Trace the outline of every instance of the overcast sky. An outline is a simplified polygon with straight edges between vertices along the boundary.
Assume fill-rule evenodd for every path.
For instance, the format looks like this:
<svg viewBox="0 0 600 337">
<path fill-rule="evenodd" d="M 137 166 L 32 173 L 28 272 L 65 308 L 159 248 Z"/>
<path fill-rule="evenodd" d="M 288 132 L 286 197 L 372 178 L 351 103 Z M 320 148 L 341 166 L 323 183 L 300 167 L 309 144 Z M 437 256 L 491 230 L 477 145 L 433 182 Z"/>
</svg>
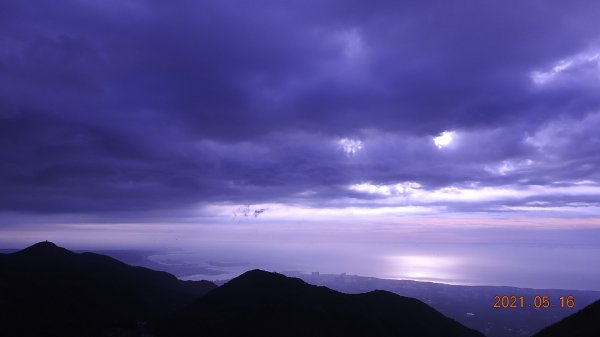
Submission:
<svg viewBox="0 0 600 337">
<path fill-rule="evenodd" d="M 3 0 L 0 7 L 0 229 L 42 231 L 57 225 L 102 224 L 104 232 L 127 224 L 160 224 L 169 228 L 250 222 L 305 224 L 317 233 L 321 226 L 349 226 L 358 233 L 375 225 L 399 229 L 414 226 L 565 228 L 600 228 L 600 171 L 600 3 L 593 1 L 339 1 L 211 0 L 199 1 L 117 0 L 53 1 Z"/>
</svg>

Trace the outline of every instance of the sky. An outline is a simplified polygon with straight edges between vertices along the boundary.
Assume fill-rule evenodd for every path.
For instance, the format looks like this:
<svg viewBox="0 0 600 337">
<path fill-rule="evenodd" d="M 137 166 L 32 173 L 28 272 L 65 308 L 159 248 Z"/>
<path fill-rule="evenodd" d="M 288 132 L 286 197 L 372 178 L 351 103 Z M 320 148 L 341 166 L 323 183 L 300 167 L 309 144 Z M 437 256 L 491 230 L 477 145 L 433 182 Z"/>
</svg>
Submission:
<svg viewBox="0 0 600 337">
<path fill-rule="evenodd" d="M 48 238 L 73 246 L 169 246 L 252 241 L 258 245 L 316 242 L 350 244 L 439 243 L 572 245 L 598 247 L 600 240 L 600 29 L 597 23 L 600 4 L 594 1 L 414 1 L 210 0 L 203 1 L 107 0 L 51 1 L 7 0 L 0 2 L 0 245 L 18 247 Z"/>
</svg>

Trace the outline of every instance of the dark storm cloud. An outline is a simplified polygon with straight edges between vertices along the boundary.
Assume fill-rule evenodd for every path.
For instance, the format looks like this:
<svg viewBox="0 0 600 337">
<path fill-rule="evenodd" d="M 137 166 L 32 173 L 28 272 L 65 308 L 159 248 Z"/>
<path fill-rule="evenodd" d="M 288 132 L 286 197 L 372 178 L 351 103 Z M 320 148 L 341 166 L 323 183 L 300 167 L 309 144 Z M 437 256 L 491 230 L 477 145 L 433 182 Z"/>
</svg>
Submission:
<svg viewBox="0 0 600 337">
<path fill-rule="evenodd" d="M 591 126 L 598 125 L 598 70 L 592 54 L 599 52 L 598 5 L 587 1 L 561 2 L 421 2 L 417 3 L 341 1 L 183 1 L 177 2 L 141 1 L 62 1 L 58 2 L 4 1 L 0 6 L 0 208 L 5 211 L 56 213 L 180 209 L 212 201 L 239 203 L 294 202 L 315 206 L 329 204 L 342 197 L 370 200 L 379 197 L 349 190 L 348 186 L 365 182 L 382 185 L 413 181 L 430 190 L 452 186 L 542 185 L 574 180 L 598 181 L 598 140 Z M 430 138 L 447 129 L 456 131 L 455 148 L 437 149 Z M 346 153 L 339 139 L 361 140 L 363 148 L 354 154 Z M 556 74 L 550 74 L 559 61 L 576 60 Z M 542 84 L 531 79 L 535 70 L 546 76 Z M 563 119 L 573 128 L 560 127 Z"/>
</svg>

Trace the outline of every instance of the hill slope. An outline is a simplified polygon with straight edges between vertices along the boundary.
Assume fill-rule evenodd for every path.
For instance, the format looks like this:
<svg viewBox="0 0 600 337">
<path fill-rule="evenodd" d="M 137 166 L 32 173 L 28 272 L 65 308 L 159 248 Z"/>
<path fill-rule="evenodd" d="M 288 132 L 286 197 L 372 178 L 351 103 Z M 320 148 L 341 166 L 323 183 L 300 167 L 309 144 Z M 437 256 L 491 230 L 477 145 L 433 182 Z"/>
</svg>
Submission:
<svg viewBox="0 0 600 337">
<path fill-rule="evenodd" d="M 559 322 L 544 329 L 533 336 L 534 337 L 596 337 L 600 336 L 600 301 L 597 301 L 578 312 L 564 319 Z"/>
<path fill-rule="evenodd" d="M 90 253 L 77 254 L 48 242 L 41 242 L 19 252 L 0 255 L 0 336 L 127 336 L 137 334 L 139 322 L 150 320 L 187 305 L 198 298 L 217 286 L 207 281 L 196 282 L 179 280 L 170 274 L 139 267 L 133 267 L 106 256 Z"/>
<path fill-rule="evenodd" d="M 377 289 L 390 291 L 399 295 L 418 299 L 426 303 L 446 316 L 451 318 L 468 327 L 482 332 L 488 337 L 517 337 L 530 336 L 544 328 L 558 322 L 562 319 L 582 309 L 600 299 L 600 291 L 590 291 L 555 289 L 542 289 L 520 288 L 500 286 L 464 286 L 408 280 L 393 280 L 342 274 L 305 274 L 297 272 L 287 272 L 287 276 L 300 278 L 311 284 L 320 285 L 345 293 L 362 293 Z M 566 294 L 573 295 L 576 300 L 574 309 L 568 309 L 557 306 L 552 306 L 543 310 L 535 310 L 532 306 L 522 310 L 500 309 L 493 308 L 495 295 L 505 295 L 524 296 L 526 303 L 532 303 L 535 296 L 545 296 L 556 299 Z"/>
<path fill-rule="evenodd" d="M 157 332 L 159 336 L 242 336 L 250 335 L 263 336 L 398 336 L 444 337 L 446 336 L 481 337 L 481 333 L 471 330 L 444 316 L 427 305 L 415 299 L 404 297 L 384 291 L 374 291 L 362 294 L 343 294 L 324 287 L 311 286 L 299 279 L 289 278 L 279 274 L 255 270 L 246 273 L 214 290 L 185 309 L 178 312 L 160 326 Z"/>
</svg>

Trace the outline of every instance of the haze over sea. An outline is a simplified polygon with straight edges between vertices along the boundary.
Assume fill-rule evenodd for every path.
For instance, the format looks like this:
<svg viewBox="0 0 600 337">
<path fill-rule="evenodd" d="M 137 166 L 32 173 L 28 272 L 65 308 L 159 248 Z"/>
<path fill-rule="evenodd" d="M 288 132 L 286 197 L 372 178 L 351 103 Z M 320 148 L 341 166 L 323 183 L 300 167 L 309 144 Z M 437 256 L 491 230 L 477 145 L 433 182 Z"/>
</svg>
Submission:
<svg viewBox="0 0 600 337">
<path fill-rule="evenodd" d="M 326 250 L 308 246 L 286 248 L 273 246 L 259 248 L 249 246 L 223 249 L 222 254 L 227 259 L 221 261 L 215 252 L 190 251 L 170 252 L 151 256 L 152 260 L 158 262 L 204 264 L 207 260 L 224 263 L 213 267 L 228 274 L 207 275 L 203 274 L 192 275 L 183 278 L 197 280 L 203 279 L 220 280 L 232 278 L 247 270 L 254 269 L 262 269 L 276 271 L 298 271 L 308 273 L 316 271 L 322 273 L 334 274 L 345 273 L 356 275 L 393 279 L 407 279 L 464 285 L 494 285 L 536 288 L 600 290 L 600 277 L 591 269 L 600 264 L 600 248 L 596 247 L 587 248 L 563 246 L 554 247 L 540 246 L 496 245 L 492 246 L 472 245 L 437 245 L 433 251 L 430 244 L 400 245 L 378 256 L 377 251 L 380 247 L 365 246 L 359 247 L 330 247 Z M 567 267 L 559 271 L 553 266 L 557 263 Z M 315 265 L 313 259 L 322 256 Z"/>
<path fill-rule="evenodd" d="M 538 243 L 385 243 L 365 242 L 322 244 L 317 241 L 292 240 L 267 243 L 263 242 L 239 242 L 220 245 L 207 242 L 184 250 L 171 251 L 150 256 L 151 260 L 161 263 L 195 264 L 228 273 L 211 275 L 201 274 L 183 277 L 187 279 L 223 280 L 234 277 L 247 270 L 258 268 L 275 271 L 298 271 L 306 273 L 316 272 L 334 274 L 345 273 L 355 275 L 394 279 L 406 279 L 464 285 L 490 285 L 538 288 L 600 290 L 600 246 L 592 244 Z M 585 233 L 589 238 L 598 237 L 599 232 L 590 230 Z"/>
<path fill-rule="evenodd" d="M 38 241 L 49 240 L 72 250 L 143 250 L 153 252 L 148 256 L 152 261 L 167 264 L 194 264 L 203 274 L 177 276 L 189 279 L 223 280 L 232 278 L 247 270 L 258 268 L 273 271 L 292 271 L 348 274 L 393 279 L 407 279 L 466 285 L 485 285 L 564 289 L 600 290 L 600 229 L 535 226 L 514 223 L 500 227 L 478 226 L 464 226 L 465 220 L 460 220 L 462 227 L 453 226 L 450 219 L 444 225 L 434 224 L 434 220 L 420 219 L 415 225 L 408 222 L 403 224 L 372 221 L 367 227 L 355 220 L 350 223 L 302 221 L 298 222 L 269 218 L 268 212 L 264 217 L 236 219 L 226 218 L 213 218 L 212 224 L 179 224 L 176 232 L 170 224 L 121 224 L 115 232 L 113 224 L 65 224 L 58 226 L 47 226 L 43 232 L 34 226 L 29 231 L 27 226 L 5 228 L 0 239 L 0 248 L 23 248 Z"/>
<path fill-rule="evenodd" d="M 196 264 L 204 274 L 178 276 L 190 279 L 224 280 L 232 278 L 245 271 L 257 268 L 274 271 L 292 271 L 348 274 L 393 279 L 405 279 L 467 285 L 487 285 L 565 289 L 600 290 L 600 229 L 590 228 L 501 227 L 465 227 L 417 225 L 404 225 L 370 224 L 368 232 L 363 225 L 355 223 L 272 223 L 267 217 L 236 221 L 225 219 L 220 223 L 199 225 L 193 224 L 179 225 L 177 231 L 173 231 L 171 226 L 158 224 L 122 224 L 119 231 L 106 231 L 110 224 L 101 224 L 49 226 L 47 231 L 28 231 L 22 227 L 4 231 L 0 241 L 0 248 L 23 248 L 38 241 L 49 240 L 72 250 L 142 250 L 154 252 L 148 256 L 152 261 L 167 264 Z"/>
</svg>

